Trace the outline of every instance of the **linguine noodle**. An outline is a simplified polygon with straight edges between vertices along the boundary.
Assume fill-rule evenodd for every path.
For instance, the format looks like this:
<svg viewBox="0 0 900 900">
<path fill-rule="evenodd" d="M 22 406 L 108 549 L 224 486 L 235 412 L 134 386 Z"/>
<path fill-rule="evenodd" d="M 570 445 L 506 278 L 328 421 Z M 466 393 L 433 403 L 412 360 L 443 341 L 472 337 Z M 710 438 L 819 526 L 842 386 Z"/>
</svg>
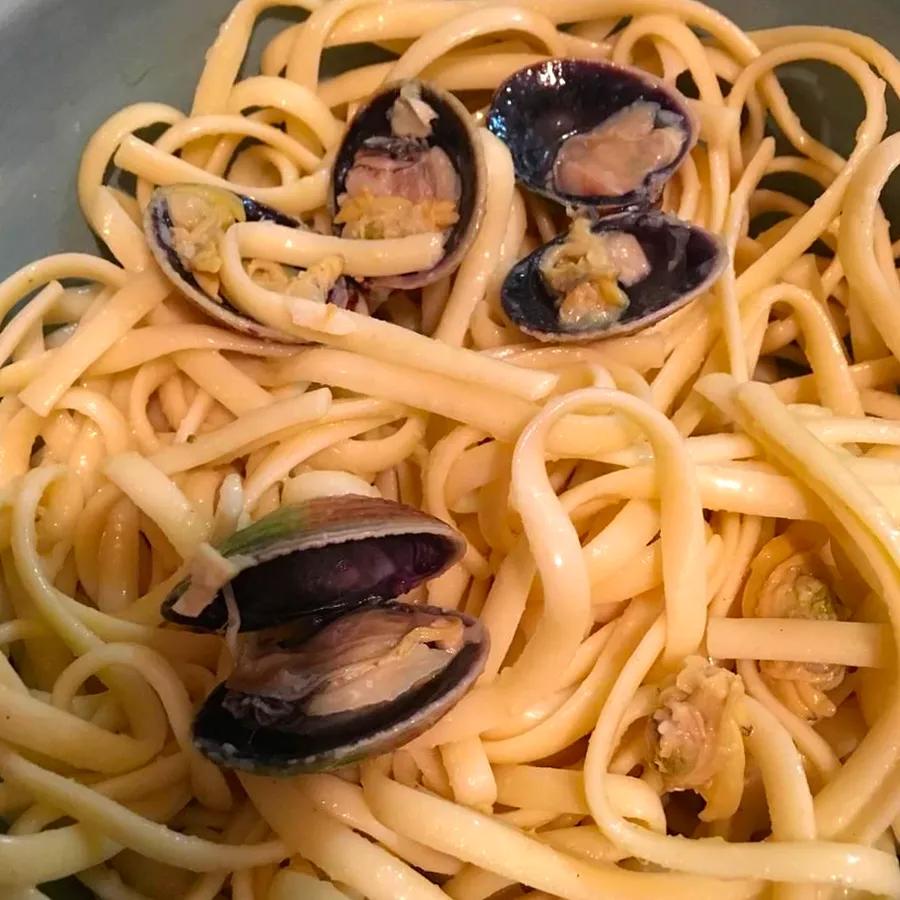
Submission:
<svg viewBox="0 0 900 900">
<path fill-rule="evenodd" d="M 748 33 L 696 0 L 295 0 L 239 0 L 207 55 L 190 113 L 146 102 L 114 114 L 88 141 L 77 182 L 79 205 L 113 260 L 67 252 L 30 263 L 0 284 L 0 612 L 0 886 L 0 895 L 38 900 L 45 882 L 72 876 L 103 900 L 321 900 L 652 899 L 900 897 L 900 680 L 900 280 L 880 193 L 900 160 L 900 136 L 887 136 L 885 92 L 900 93 L 900 61 L 871 38 L 831 28 L 791 27 Z M 223 772 L 192 746 L 193 711 L 232 666 L 226 640 L 164 625 L 159 606 L 205 542 L 217 542 L 282 505 L 334 494 L 361 494 L 415 505 L 457 527 L 468 541 L 462 560 L 411 598 L 480 617 L 491 638 L 489 661 L 474 688 L 431 729 L 397 751 L 331 772 L 280 779 Z M 489 94 L 515 71 L 554 55 L 641 67 L 689 94 L 701 139 L 664 190 L 663 209 L 722 237 L 729 263 L 712 290 L 643 332 L 580 344 L 540 344 L 517 331 L 502 311 L 499 286 L 514 263 L 564 229 L 563 210 L 519 186 L 507 147 L 484 127 Z M 347 121 L 380 84 L 417 76 L 457 95 L 471 112 L 489 176 L 486 208 L 472 246 L 456 272 L 421 289 L 392 291 L 374 316 L 279 293 L 249 275 L 246 259 L 305 268 L 336 254 L 347 274 L 366 279 L 431 268 L 442 255 L 438 232 L 358 242 L 326 234 L 330 169 Z M 185 182 L 231 188 L 311 225 L 307 232 L 264 221 L 234 224 L 223 238 L 221 280 L 233 305 L 264 328 L 254 337 L 202 316 L 156 267 L 140 222 L 153 188 Z M 864 98 L 865 114 L 847 159 L 808 134 L 776 78 L 780 65 L 821 60 L 847 73 Z M 275 4 L 309 12 L 265 47 L 258 74 L 237 80 L 257 18 Z M 363 42 L 378 44 L 392 59 L 324 77 L 327 49 Z M 817 192 L 811 205 L 778 188 L 788 176 Z M 133 194 L 109 184 L 110 168 L 135 176 Z M 771 118 L 786 140 L 780 149 L 766 130 Z"/>
</svg>

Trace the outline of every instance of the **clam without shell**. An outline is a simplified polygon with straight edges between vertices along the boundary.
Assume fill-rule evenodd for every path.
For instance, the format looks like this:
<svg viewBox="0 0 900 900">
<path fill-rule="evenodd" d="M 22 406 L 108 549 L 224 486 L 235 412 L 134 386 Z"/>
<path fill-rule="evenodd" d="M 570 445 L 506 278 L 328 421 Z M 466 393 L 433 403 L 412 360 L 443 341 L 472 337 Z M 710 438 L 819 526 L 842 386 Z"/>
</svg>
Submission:
<svg viewBox="0 0 900 900">
<path fill-rule="evenodd" d="M 253 199 L 219 187 L 197 184 L 179 184 L 156 188 L 145 211 L 144 227 L 148 244 L 163 272 L 183 294 L 206 314 L 234 330 L 258 337 L 289 343 L 297 342 L 296 338 L 266 326 L 240 312 L 222 292 L 218 275 L 221 265 L 219 249 L 221 239 L 227 229 L 238 222 L 269 222 L 301 230 L 303 225 L 294 219 Z M 331 303 L 344 308 L 365 311 L 365 302 L 355 283 L 332 266 L 330 260 L 323 260 L 318 266 L 304 272 L 270 261 L 249 261 L 248 269 L 249 276 L 262 286 L 274 291 Z"/>
<path fill-rule="evenodd" d="M 585 206 L 604 211 L 649 207 L 658 200 L 664 186 L 697 141 L 697 127 L 684 98 L 677 90 L 640 70 L 599 61 L 566 58 L 549 60 L 517 71 L 496 90 L 488 118 L 488 128 L 509 146 L 519 181 L 532 190 L 570 206 Z"/>
<path fill-rule="evenodd" d="M 512 268 L 502 286 L 501 301 L 507 316 L 524 332 L 545 341 L 592 340 L 637 331 L 673 313 L 697 295 L 710 288 L 724 266 L 726 255 L 721 241 L 708 232 L 673 217 L 652 211 L 609 216 L 592 223 L 585 219 L 576 220 L 568 234 L 560 236 L 531 253 Z"/>
<path fill-rule="evenodd" d="M 201 591 L 202 605 L 183 608 L 193 586 L 188 578 L 163 603 L 164 618 L 205 631 L 228 630 L 235 656 L 235 670 L 205 700 L 194 721 L 194 743 L 204 754 L 223 765 L 248 771 L 280 775 L 333 768 L 399 746 L 426 729 L 460 699 L 481 672 L 488 653 L 488 636 L 478 621 L 454 611 L 397 602 L 395 598 L 442 571 L 462 555 L 465 539 L 438 519 L 401 504 L 374 498 L 348 495 L 321 498 L 283 508 L 239 531 L 209 556 L 209 566 L 219 565 L 221 590 Z M 193 576 L 206 586 L 202 570 L 193 569 Z"/>
<path fill-rule="evenodd" d="M 426 83 L 411 80 L 390 85 L 370 98 L 355 115 L 337 152 L 333 169 L 331 196 L 336 232 L 348 238 L 390 238 L 431 231 L 444 231 L 444 256 L 431 270 L 372 279 L 373 286 L 410 289 L 424 286 L 452 272 L 459 264 L 477 231 L 483 210 L 486 187 L 485 166 L 481 144 L 468 111 L 454 96 Z"/>
</svg>

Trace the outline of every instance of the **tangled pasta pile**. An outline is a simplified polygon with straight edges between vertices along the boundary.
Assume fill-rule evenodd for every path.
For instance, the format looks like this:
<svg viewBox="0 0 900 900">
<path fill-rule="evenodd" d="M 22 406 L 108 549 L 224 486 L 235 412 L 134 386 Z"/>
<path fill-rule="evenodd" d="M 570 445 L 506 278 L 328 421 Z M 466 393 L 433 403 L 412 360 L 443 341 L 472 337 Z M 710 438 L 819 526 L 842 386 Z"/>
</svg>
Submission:
<svg viewBox="0 0 900 900">
<path fill-rule="evenodd" d="M 900 695 L 895 663 L 900 634 L 900 280 L 879 193 L 900 160 L 900 136 L 886 137 L 885 88 L 900 94 L 900 62 L 872 39 L 836 29 L 794 26 L 749 34 L 695 0 L 393 0 L 279 1 L 311 12 L 265 47 L 260 74 L 237 80 L 253 27 L 270 0 L 239 0 L 208 54 L 190 113 L 147 102 L 118 112 L 89 140 L 78 178 L 79 203 L 113 260 L 67 252 L 31 263 L 0 284 L 0 351 L 0 809 L 0 894 L 36 900 L 44 883 L 74 877 L 100 898 L 460 900 L 776 898 L 900 897 Z M 401 748 L 332 771 L 281 779 L 219 769 L 192 746 L 193 712 L 233 666 L 230 640 L 164 624 L 160 608 L 199 550 L 287 504 L 335 494 L 364 494 L 414 505 L 458 528 L 468 541 L 462 560 L 408 598 L 479 618 L 491 641 L 485 668 L 472 690 L 434 726 Z M 500 288 L 513 265 L 564 229 L 565 210 L 518 183 L 508 148 L 484 127 L 491 94 L 508 76 L 552 56 L 633 65 L 687 91 L 700 138 L 664 188 L 662 209 L 719 237 L 728 261 L 716 285 L 673 314 L 635 333 L 573 344 L 526 337 L 503 313 Z M 465 103 L 482 150 L 488 187 L 483 216 L 459 267 L 428 284 L 382 291 L 377 308 L 296 299 L 282 265 L 307 268 L 330 256 L 363 281 L 436 259 L 429 236 L 324 237 L 312 248 L 269 223 L 234 223 L 224 232 L 222 274 L 233 307 L 263 327 L 248 335 L 204 315 L 159 270 L 141 224 L 157 188 L 188 183 L 235 190 L 324 234 L 332 229 L 327 200 L 334 155 L 347 123 L 380 85 L 413 77 L 437 86 Z M 774 73 L 796 60 L 825 60 L 855 80 L 867 107 L 848 159 L 806 133 Z M 396 58 L 324 79 L 319 70 L 328 48 L 375 42 Z M 787 172 L 818 192 L 812 206 L 771 186 Z M 136 177 L 133 194 L 108 181 L 111 167 Z M 435 205 L 426 226 L 448 227 L 455 212 Z M 241 265 L 248 258 L 273 279 L 264 290 Z M 765 129 L 770 117 L 788 142 L 781 153 Z"/>
</svg>

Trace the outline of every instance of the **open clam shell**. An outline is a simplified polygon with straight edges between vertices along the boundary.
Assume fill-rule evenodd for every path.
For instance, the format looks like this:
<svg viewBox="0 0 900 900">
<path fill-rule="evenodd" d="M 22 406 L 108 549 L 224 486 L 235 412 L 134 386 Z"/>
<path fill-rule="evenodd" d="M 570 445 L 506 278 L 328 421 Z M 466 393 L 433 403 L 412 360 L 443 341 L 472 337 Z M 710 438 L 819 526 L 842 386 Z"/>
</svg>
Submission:
<svg viewBox="0 0 900 900">
<path fill-rule="evenodd" d="M 308 616 L 325 616 L 364 604 L 389 600 L 405 593 L 427 579 L 437 576 L 462 556 L 466 543 L 460 534 L 440 520 L 407 505 L 370 497 L 346 495 L 317 498 L 300 504 L 284 506 L 231 536 L 216 550 L 240 569 L 229 583 L 237 609 L 240 631 L 247 632 L 268 628 Z M 184 579 L 161 605 L 164 618 L 202 631 L 223 631 L 229 622 L 229 610 L 221 590 L 201 609 L 184 609 L 184 598 L 191 579 Z"/>
<path fill-rule="evenodd" d="M 254 773 L 283 776 L 331 769 L 397 748 L 425 731 L 467 692 L 484 667 L 488 651 L 488 636 L 478 621 L 460 613 L 427 607 L 395 603 L 347 612 L 323 626 L 303 631 L 292 627 L 281 630 L 278 642 L 251 649 L 239 662 L 229 681 L 213 690 L 194 719 L 194 743 L 201 752 L 220 765 Z"/>
<path fill-rule="evenodd" d="M 209 316 L 235 331 L 283 343 L 299 343 L 298 338 L 267 326 L 245 315 L 230 302 L 218 285 L 219 241 L 229 227 L 240 222 L 269 222 L 296 229 L 305 228 L 300 222 L 251 198 L 219 187 L 199 184 L 178 184 L 156 188 L 152 195 L 144 216 L 145 235 L 154 257 L 164 273 L 184 296 Z M 327 294 L 327 302 L 349 308 L 359 306 L 361 295 L 353 280 L 341 275 Z M 269 279 L 276 273 L 288 285 L 290 281 L 287 269 L 276 263 L 268 263 Z M 280 290 L 276 282 L 265 286 Z"/>
<path fill-rule="evenodd" d="M 511 269 L 501 289 L 502 307 L 512 322 L 524 332 L 545 341 L 563 341 L 594 340 L 638 331 L 668 316 L 711 287 L 725 265 L 727 255 L 721 241 L 713 234 L 675 218 L 655 211 L 607 216 L 590 224 L 587 237 L 625 237 L 640 256 L 643 270 L 634 281 L 623 282 L 616 277 L 614 268 L 606 281 L 621 298 L 621 303 L 612 315 L 586 315 L 566 321 L 563 312 L 567 298 L 549 284 L 546 265 L 553 253 L 567 244 L 573 231 L 542 246 L 520 261 Z M 576 252 L 585 250 L 582 241 Z"/>
<path fill-rule="evenodd" d="M 180 205 L 202 205 L 217 220 L 216 224 L 223 233 L 231 224 L 246 221 L 270 221 L 290 227 L 302 227 L 296 220 L 252 199 L 224 189 L 208 185 L 178 184 L 156 188 L 145 211 L 144 228 L 149 247 L 162 271 L 185 296 L 205 313 L 233 330 L 259 337 L 284 342 L 295 342 L 291 337 L 261 324 L 245 316 L 220 295 L 211 296 L 198 279 L 199 274 L 190 258 L 195 247 L 187 251 L 178 244 L 176 228 L 180 226 L 176 208 Z"/>
<path fill-rule="evenodd" d="M 679 91 L 641 70 L 595 60 L 561 58 L 544 61 L 522 69 L 510 76 L 496 91 L 488 117 L 488 128 L 509 147 L 519 181 L 534 191 L 570 206 L 585 206 L 604 211 L 653 206 L 671 176 L 697 141 L 697 125 Z"/>
<path fill-rule="evenodd" d="M 369 217 L 374 237 L 400 236 L 412 221 L 432 224 L 417 230 L 440 230 L 444 220 L 434 210 L 442 205 L 455 221 L 445 226 L 444 257 L 430 270 L 374 279 L 370 282 L 378 287 L 409 289 L 422 287 L 452 272 L 460 263 L 475 236 L 482 217 L 486 190 L 486 172 L 481 143 L 467 109 L 452 95 L 424 82 L 409 80 L 386 86 L 364 103 L 351 122 L 337 152 L 332 171 L 331 204 L 335 216 L 337 232 L 349 236 L 367 236 L 365 226 L 348 234 L 349 224 L 340 220 L 348 214 L 348 201 L 377 205 L 377 213 Z M 358 225 L 359 215 L 352 224 Z"/>
</svg>

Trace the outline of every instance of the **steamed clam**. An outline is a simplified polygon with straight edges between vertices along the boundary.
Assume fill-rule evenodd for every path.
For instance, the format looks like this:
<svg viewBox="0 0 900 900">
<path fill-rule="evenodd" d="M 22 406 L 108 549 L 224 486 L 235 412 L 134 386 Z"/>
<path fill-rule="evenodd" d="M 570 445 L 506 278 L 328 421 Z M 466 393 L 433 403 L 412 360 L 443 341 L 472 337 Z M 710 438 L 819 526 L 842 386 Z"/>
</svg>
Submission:
<svg viewBox="0 0 900 900">
<path fill-rule="evenodd" d="M 754 611 L 754 615 L 776 619 L 801 619 L 821 621 L 838 621 L 848 618 L 849 612 L 835 590 L 837 571 L 825 563 L 821 555 L 811 548 L 787 557 L 775 566 L 761 586 Z M 839 664 L 774 660 L 760 660 L 758 664 L 761 677 L 770 691 L 795 715 L 807 721 L 814 722 L 834 715 L 838 707 L 828 694 L 839 688 L 847 675 L 847 668 Z"/>
<path fill-rule="evenodd" d="M 487 634 L 477 620 L 450 610 L 408 604 L 394 599 L 443 571 L 463 554 L 465 540 L 445 523 L 410 507 L 376 498 L 349 495 L 320 498 L 282 508 L 235 534 L 218 548 L 197 556 L 189 576 L 162 604 L 165 618 L 203 631 L 226 631 L 234 643 L 235 666 L 228 678 L 211 693 L 195 717 L 195 746 L 216 762 L 233 768 L 281 775 L 336 767 L 370 754 L 395 748 L 428 728 L 466 692 L 482 670 L 488 650 Z"/>
<path fill-rule="evenodd" d="M 356 281 L 342 273 L 344 261 L 338 256 L 325 257 L 306 269 L 298 269 L 270 260 L 243 260 L 248 277 L 270 291 L 369 314 L 392 288 L 414 290 L 455 271 L 477 232 L 483 212 L 486 178 L 481 144 L 466 108 L 453 96 L 419 81 L 406 81 L 379 91 L 357 112 L 337 150 L 333 165 L 330 203 L 335 234 L 353 240 L 387 239 L 434 233 L 442 236 L 442 255 L 435 265 L 423 271 L 411 271 Z M 283 342 L 297 340 L 241 313 L 229 299 L 220 281 L 222 239 L 229 227 L 242 222 L 271 222 L 291 228 L 306 229 L 302 223 L 255 200 L 220 187 L 197 184 L 178 184 L 156 188 L 145 212 L 144 225 L 147 240 L 158 264 L 177 288 L 207 314 L 235 330 Z"/>
<path fill-rule="evenodd" d="M 504 310 L 514 324 L 524 332 L 545 341 L 589 340 L 637 331 L 671 314 L 711 286 L 727 259 L 721 241 L 707 231 L 655 211 L 623 213 L 593 221 L 578 217 L 568 231 L 524 258 L 511 269 L 501 289 L 501 299 Z"/>
<path fill-rule="evenodd" d="M 487 650 L 483 627 L 474 619 L 454 611 L 391 602 L 377 606 L 366 606 L 344 613 L 322 625 L 305 626 L 301 623 L 253 636 L 243 643 L 233 673 L 209 697 L 195 719 L 194 743 L 207 756 L 226 767 L 280 775 L 329 769 L 396 748 L 426 730 L 466 693 L 483 667 Z"/>
<path fill-rule="evenodd" d="M 517 71 L 497 89 L 488 116 L 488 128 L 510 148 L 518 180 L 530 189 L 570 206 L 606 211 L 648 207 L 657 201 L 665 184 L 697 141 L 697 126 L 680 92 L 640 70 L 601 61 L 565 58 L 548 60 Z"/>
<path fill-rule="evenodd" d="M 733 790 L 733 784 L 743 785 L 745 766 L 744 736 L 749 729 L 744 684 L 740 676 L 699 656 L 687 657 L 680 670 L 667 678 L 659 687 L 655 709 L 647 722 L 647 747 L 650 752 L 648 761 L 662 781 L 667 792 L 694 791 L 707 802 L 699 816 L 702 821 L 713 821 L 733 815 L 741 799 L 741 792 Z"/>
<path fill-rule="evenodd" d="M 440 573 L 459 558 L 465 546 L 461 535 L 441 521 L 412 507 L 371 497 L 347 495 L 314 499 L 283 507 L 229 537 L 216 552 L 235 566 L 228 581 L 235 599 L 241 631 L 254 631 L 310 615 L 326 614 L 381 598 L 398 596 Z M 163 604 L 163 614 L 171 621 L 208 631 L 223 631 L 230 617 L 221 591 L 208 596 L 191 595 L 192 583 L 198 579 L 194 573 L 174 588 Z"/>
<path fill-rule="evenodd" d="M 219 249 L 225 232 L 235 224 L 243 222 L 270 222 L 292 228 L 304 228 L 298 221 L 253 199 L 216 186 L 197 184 L 178 184 L 156 188 L 145 212 L 144 226 L 148 243 L 160 268 L 181 292 L 208 315 L 234 330 L 287 343 L 296 339 L 245 316 L 230 303 L 218 277 L 223 263 Z M 362 312 L 366 311 L 365 301 L 357 285 L 341 273 L 340 261 L 327 257 L 307 270 L 300 270 L 269 260 L 247 260 L 245 265 L 248 276 L 264 288 L 283 294 L 323 302 Z"/>
<path fill-rule="evenodd" d="M 590 340 L 637 331 L 663 319 L 712 286 L 727 260 L 723 245 L 713 234 L 655 210 L 665 185 L 697 141 L 697 127 L 684 99 L 675 89 L 640 70 L 594 60 L 551 59 L 517 71 L 496 91 L 488 117 L 488 128 L 508 145 L 520 184 L 565 205 L 572 219 L 569 229 L 512 266 L 501 288 L 501 303 L 508 317 L 520 330 L 543 341 Z"/>
<path fill-rule="evenodd" d="M 420 288 L 454 271 L 476 235 L 482 214 L 486 187 L 486 177 L 481 144 L 466 108 L 452 95 L 420 81 L 409 80 L 386 87 L 370 98 L 354 117 L 337 152 L 333 169 L 331 196 L 336 232 L 344 237 L 365 239 L 400 237 L 432 231 L 444 233 L 444 257 L 430 270 L 374 279 L 372 284 L 387 288 Z"/>
</svg>

